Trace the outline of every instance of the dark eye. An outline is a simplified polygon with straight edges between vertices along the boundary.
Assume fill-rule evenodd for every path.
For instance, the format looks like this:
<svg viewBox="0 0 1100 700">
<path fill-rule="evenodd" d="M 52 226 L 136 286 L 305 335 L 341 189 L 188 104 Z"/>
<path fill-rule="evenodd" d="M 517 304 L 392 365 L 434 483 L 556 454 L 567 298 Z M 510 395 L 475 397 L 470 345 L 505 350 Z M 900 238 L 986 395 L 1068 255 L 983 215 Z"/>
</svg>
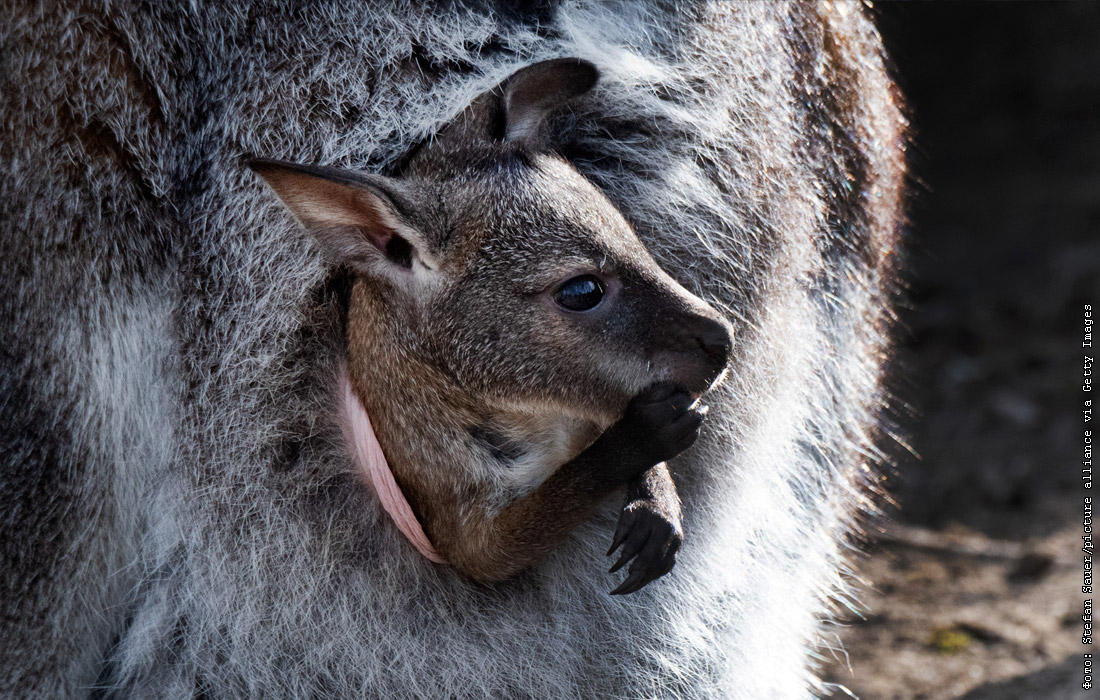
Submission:
<svg viewBox="0 0 1100 700">
<path fill-rule="evenodd" d="M 574 311 L 584 311 L 591 310 L 599 304 L 605 293 L 605 287 L 600 279 L 592 275 L 582 275 L 568 280 L 559 287 L 553 296 L 555 301 L 563 308 Z"/>
</svg>

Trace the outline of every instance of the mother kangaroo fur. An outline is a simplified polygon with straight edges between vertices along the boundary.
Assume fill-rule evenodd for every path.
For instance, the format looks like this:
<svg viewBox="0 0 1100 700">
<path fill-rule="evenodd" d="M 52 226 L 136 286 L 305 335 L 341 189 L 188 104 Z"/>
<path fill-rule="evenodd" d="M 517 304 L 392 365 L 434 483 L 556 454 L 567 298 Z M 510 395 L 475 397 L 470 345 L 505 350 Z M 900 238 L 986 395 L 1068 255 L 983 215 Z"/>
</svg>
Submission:
<svg viewBox="0 0 1100 700">
<path fill-rule="evenodd" d="M 0 427 L 0 695 L 18 698 L 649 698 L 806 699 L 823 694 L 811 652 L 832 645 L 822 620 L 849 599 L 848 544 L 857 513 L 869 509 L 885 435 L 883 381 L 904 177 L 904 122 L 873 25 L 860 4 L 840 2 L 538 2 L 439 2 L 429 12 L 406 3 L 328 2 L 140 3 L 7 4 L 0 21 Z M 354 471 L 335 406 L 343 359 L 348 280 L 331 275 L 316 245 L 241 165 L 245 154 L 385 173 L 483 93 L 524 65 L 563 56 L 595 63 L 602 81 L 550 125 L 564 157 L 607 194 L 663 269 L 731 320 L 736 340 L 727 381 L 709 396 L 710 416 L 697 445 L 670 465 L 683 500 L 685 541 L 674 572 L 629 597 L 609 596 L 604 556 L 620 505 L 610 500 L 545 559 L 503 584 L 476 584 L 413 553 Z"/>
</svg>

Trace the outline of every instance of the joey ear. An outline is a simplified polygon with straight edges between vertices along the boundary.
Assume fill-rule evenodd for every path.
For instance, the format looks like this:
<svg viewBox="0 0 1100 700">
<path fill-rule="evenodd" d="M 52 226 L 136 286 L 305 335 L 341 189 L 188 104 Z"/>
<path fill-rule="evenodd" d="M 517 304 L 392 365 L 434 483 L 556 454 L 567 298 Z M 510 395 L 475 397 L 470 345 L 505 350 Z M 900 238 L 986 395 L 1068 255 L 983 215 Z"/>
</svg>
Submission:
<svg viewBox="0 0 1100 700">
<path fill-rule="evenodd" d="M 410 270 L 414 256 L 431 269 L 424 238 L 407 220 L 401 209 L 414 205 L 401 183 L 394 179 L 332 168 L 297 164 L 265 159 L 249 159 L 246 165 L 265 180 L 295 216 L 315 238 L 332 260 L 367 274 L 378 270 L 378 263 Z"/>
<path fill-rule="evenodd" d="M 572 100 L 592 89 L 599 77 L 599 72 L 593 64 L 585 60 L 574 58 L 564 58 L 540 62 L 518 70 L 502 84 L 505 119 L 504 142 L 518 142 L 537 143 L 542 126 L 548 116 Z"/>
</svg>

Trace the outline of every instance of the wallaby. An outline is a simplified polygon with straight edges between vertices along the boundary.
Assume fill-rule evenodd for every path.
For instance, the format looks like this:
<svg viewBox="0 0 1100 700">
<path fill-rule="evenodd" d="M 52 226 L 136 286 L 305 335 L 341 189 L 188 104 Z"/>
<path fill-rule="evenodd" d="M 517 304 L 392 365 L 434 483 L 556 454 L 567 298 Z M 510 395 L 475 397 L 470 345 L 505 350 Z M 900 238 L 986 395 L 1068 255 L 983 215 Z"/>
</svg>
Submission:
<svg viewBox="0 0 1100 700">
<path fill-rule="evenodd" d="M 851 534 L 858 514 L 874 507 L 876 461 L 890 443 L 884 372 L 903 218 L 905 120 L 869 10 L 863 2 L 457 0 L 431 4 L 327 1 L 8 3 L 0 14 L 0 696 L 27 700 L 805 700 L 830 693 L 817 678 L 815 659 L 836 645 L 829 635 L 831 609 L 852 603 Z M 516 554 L 498 521 L 652 403 L 655 383 L 677 397 L 647 437 L 699 420 L 694 394 L 711 409 L 692 447 L 671 461 L 685 542 L 672 573 L 630 595 L 611 595 L 605 553 L 615 530 L 673 549 L 671 483 L 646 461 L 619 453 L 577 476 L 602 494 L 622 484 L 646 509 L 641 526 L 623 520 L 622 502 L 598 496 L 556 499 L 590 511 L 529 520 L 514 536 L 535 545 Z M 366 482 L 346 436 L 346 415 L 370 415 L 395 476 L 445 567 L 418 554 Z M 282 169 L 330 205 L 295 217 L 243 163 L 248 156 L 326 165 L 341 172 Z M 599 68 L 599 82 L 585 92 L 581 62 L 548 103 L 519 87 L 545 83 L 523 67 L 573 57 Z M 375 237 L 342 252 L 330 250 L 348 231 L 301 224 L 332 213 L 332 193 Z M 722 363 L 718 347 L 684 350 L 711 320 L 734 339 L 721 383 L 703 391 Z M 633 588 L 670 560 L 640 551 Z M 395 423 L 415 418 L 444 436 Z"/>
<path fill-rule="evenodd" d="M 347 325 L 350 382 L 365 405 L 398 482 L 442 557 L 467 575 L 482 581 L 500 581 L 545 556 L 613 490 L 631 482 L 611 551 L 624 546 L 615 570 L 633 557 L 629 576 L 613 593 L 631 593 L 672 568 L 682 537 L 679 500 L 665 462 L 694 443 L 706 412 L 692 400 L 712 385 L 725 368 L 731 344 L 730 330 L 719 314 L 659 269 L 613 204 L 570 165 L 546 148 L 543 125 L 547 117 L 595 84 L 597 69 L 588 61 L 558 59 L 527 66 L 478 99 L 391 178 L 267 161 L 251 162 L 334 260 L 355 274 Z"/>
</svg>

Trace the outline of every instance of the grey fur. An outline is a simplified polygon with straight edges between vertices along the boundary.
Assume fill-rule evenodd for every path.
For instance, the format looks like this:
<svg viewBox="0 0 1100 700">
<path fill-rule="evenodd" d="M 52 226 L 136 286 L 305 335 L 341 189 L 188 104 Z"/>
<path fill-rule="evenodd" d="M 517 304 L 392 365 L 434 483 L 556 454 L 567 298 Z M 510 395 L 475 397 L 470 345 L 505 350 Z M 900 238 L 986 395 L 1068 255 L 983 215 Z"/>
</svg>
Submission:
<svg viewBox="0 0 1100 700">
<path fill-rule="evenodd" d="M 903 175 L 901 118 L 873 28 L 859 5 L 844 3 L 679 4 L 567 2 L 527 14 L 441 4 L 435 11 L 337 0 L 314 4 L 99 4 L 85 8 L 7 7 L 0 18 L 0 155 L 6 176 L 0 182 L 0 557 L 0 690 L 19 698 L 191 698 L 286 697 L 483 698 L 807 698 L 819 691 L 807 652 L 822 642 L 821 616 L 845 595 L 845 534 L 867 495 L 879 449 L 882 359 Z M 333 388 L 341 361 L 340 284 L 328 281 L 318 250 L 241 166 L 245 154 L 382 171 L 520 65 L 565 55 L 589 59 L 601 70 L 601 85 L 553 125 L 568 157 L 623 210 L 664 270 L 735 320 L 737 344 L 731 376 L 713 402 L 707 431 L 688 457 L 672 463 L 685 505 L 686 544 L 674 573 L 629 598 L 609 598 L 602 561 L 618 506 L 614 502 L 533 570 L 493 588 L 473 585 L 411 554 L 351 471 L 333 411 Z"/>
</svg>

